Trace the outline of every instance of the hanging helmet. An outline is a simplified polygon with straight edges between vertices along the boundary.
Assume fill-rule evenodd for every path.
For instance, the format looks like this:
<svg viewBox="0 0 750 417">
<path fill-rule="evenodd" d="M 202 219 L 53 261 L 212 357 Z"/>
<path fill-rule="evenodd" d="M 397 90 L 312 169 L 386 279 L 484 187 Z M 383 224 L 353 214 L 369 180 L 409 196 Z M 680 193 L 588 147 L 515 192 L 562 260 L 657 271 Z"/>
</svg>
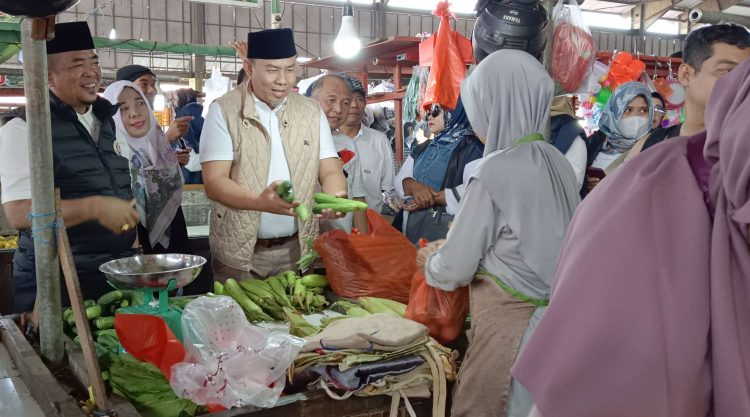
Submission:
<svg viewBox="0 0 750 417">
<path fill-rule="evenodd" d="M 540 60 L 547 42 L 545 29 L 549 20 L 547 12 L 537 0 L 526 1 L 520 0 L 480 0 L 477 5 L 476 13 L 477 17 L 472 36 L 473 50 L 477 63 L 496 50 L 505 49 L 512 49 L 523 50 Z"/>
</svg>

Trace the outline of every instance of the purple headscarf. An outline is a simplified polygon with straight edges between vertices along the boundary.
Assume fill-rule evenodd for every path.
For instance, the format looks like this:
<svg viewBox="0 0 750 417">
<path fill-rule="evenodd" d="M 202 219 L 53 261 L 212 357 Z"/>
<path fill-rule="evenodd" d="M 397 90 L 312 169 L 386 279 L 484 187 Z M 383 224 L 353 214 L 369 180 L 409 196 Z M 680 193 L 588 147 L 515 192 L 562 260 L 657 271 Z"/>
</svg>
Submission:
<svg viewBox="0 0 750 417">
<path fill-rule="evenodd" d="M 709 184 L 710 197 L 715 210 L 712 237 L 711 266 L 711 356 L 712 364 L 714 413 L 715 417 L 732 416 L 750 416 L 750 246 L 748 236 L 748 226 L 750 219 L 750 122 L 750 58 L 716 83 L 704 117 L 708 134 L 704 155 L 712 165 Z"/>
<path fill-rule="evenodd" d="M 513 376 L 530 391 L 543 417 L 723 417 L 750 416 L 750 251 L 747 228 L 750 218 L 750 143 L 747 139 L 750 123 L 750 59 L 716 83 L 706 115 L 708 134 L 671 140 L 627 163 L 602 183 L 579 208 L 569 230 L 553 284 L 550 307 L 513 369 Z M 688 143 L 706 139 L 705 157 L 712 165 L 709 183 L 710 197 L 715 210 L 713 219 L 688 161 Z"/>
</svg>

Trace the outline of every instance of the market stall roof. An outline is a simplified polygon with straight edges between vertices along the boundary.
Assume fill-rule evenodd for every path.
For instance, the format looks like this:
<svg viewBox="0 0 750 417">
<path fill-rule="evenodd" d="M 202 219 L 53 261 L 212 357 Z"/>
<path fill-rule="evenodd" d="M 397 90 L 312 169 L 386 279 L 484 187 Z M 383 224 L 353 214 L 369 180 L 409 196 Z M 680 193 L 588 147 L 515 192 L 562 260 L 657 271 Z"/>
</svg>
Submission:
<svg viewBox="0 0 750 417">
<path fill-rule="evenodd" d="M 148 51 L 211 56 L 227 56 L 232 57 L 236 56 L 235 48 L 229 47 L 205 45 L 143 41 L 131 39 L 111 39 L 100 37 L 94 37 L 94 43 L 97 48 L 103 48 L 125 50 Z M 17 54 L 21 47 L 21 36 L 19 23 L 9 22 L 0 22 L 0 63 L 4 62 L 8 59 Z"/>
<path fill-rule="evenodd" d="M 376 41 L 363 46 L 359 54 L 354 59 L 346 59 L 336 56 L 325 57 L 302 64 L 302 67 L 324 69 L 336 72 L 365 71 L 371 76 L 384 75 L 390 77 L 393 72 L 392 67 L 398 63 L 402 65 L 404 74 L 409 74 L 412 66 L 418 65 L 418 57 L 420 38 L 416 37 L 394 36 L 384 40 Z"/>
</svg>

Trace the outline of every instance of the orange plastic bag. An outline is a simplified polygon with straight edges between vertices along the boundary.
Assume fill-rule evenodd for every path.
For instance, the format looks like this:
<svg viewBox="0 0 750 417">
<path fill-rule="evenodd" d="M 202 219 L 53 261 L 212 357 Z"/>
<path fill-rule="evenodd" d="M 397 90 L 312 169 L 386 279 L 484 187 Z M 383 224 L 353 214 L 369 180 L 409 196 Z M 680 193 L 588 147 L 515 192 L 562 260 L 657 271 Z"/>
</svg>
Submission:
<svg viewBox="0 0 750 417">
<path fill-rule="evenodd" d="M 460 334 L 469 311 L 469 286 L 459 288 L 454 291 L 446 291 L 431 287 L 427 283 L 423 271 L 417 271 L 413 276 L 405 318 L 424 324 L 429 329 L 430 335 L 442 344 L 448 343 L 456 339 Z"/>
<path fill-rule="evenodd" d="M 432 66 L 426 88 L 425 100 L 422 104 L 423 109 L 428 109 L 434 104 L 438 104 L 446 110 L 451 110 L 455 108 L 459 96 L 461 83 L 465 76 L 466 68 L 459 43 L 450 24 L 449 2 L 445 1 L 439 1 L 433 15 L 440 17 L 441 22 L 436 36 Z"/>
<path fill-rule="evenodd" d="M 427 67 L 431 67 L 433 63 L 436 36 L 430 36 L 430 37 L 419 43 L 419 66 Z M 462 58 L 465 65 L 470 65 L 473 61 L 473 53 L 471 40 L 461 35 L 457 32 L 453 32 L 453 36 L 458 47 Z"/>
<path fill-rule="evenodd" d="M 159 368 L 167 379 L 171 379 L 171 367 L 176 363 L 183 361 L 185 356 L 185 349 L 166 323 L 161 317 L 143 314 L 115 314 L 115 328 L 121 344 L 126 351 L 141 362 L 148 362 Z"/>
<path fill-rule="evenodd" d="M 367 210 L 368 228 L 369 234 L 347 234 L 341 230 L 335 230 L 324 233 L 314 241 L 314 249 L 320 255 L 325 267 L 329 284 L 335 293 L 341 297 L 354 298 L 369 296 L 385 298 L 405 303 L 409 300 L 409 284 L 412 276 L 416 270 L 416 249 L 403 234 L 394 228 L 381 216 L 373 210 Z"/>
</svg>

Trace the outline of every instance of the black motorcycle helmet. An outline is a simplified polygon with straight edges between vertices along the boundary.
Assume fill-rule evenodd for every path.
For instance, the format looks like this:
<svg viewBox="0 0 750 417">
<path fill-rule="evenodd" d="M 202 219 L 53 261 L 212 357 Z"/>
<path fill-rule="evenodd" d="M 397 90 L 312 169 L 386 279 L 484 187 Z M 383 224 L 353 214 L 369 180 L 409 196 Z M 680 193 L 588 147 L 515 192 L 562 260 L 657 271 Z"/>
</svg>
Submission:
<svg viewBox="0 0 750 417">
<path fill-rule="evenodd" d="M 542 56 L 547 40 L 545 29 L 548 23 L 549 17 L 547 12 L 537 0 L 480 0 L 477 4 L 476 13 L 477 17 L 472 36 L 473 53 L 478 63 L 493 52 L 502 49 L 515 49 L 525 51 L 538 59 Z"/>
</svg>

